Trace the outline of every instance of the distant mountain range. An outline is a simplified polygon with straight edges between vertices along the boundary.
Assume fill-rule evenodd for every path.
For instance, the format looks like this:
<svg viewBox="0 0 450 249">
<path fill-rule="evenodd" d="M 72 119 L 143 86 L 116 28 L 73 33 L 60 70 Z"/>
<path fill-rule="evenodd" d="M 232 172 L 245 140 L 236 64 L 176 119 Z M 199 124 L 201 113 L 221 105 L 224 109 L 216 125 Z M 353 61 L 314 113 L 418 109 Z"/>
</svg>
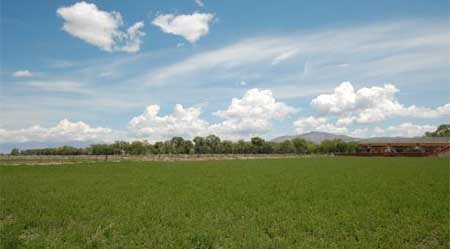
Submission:
<svg viewBox="0 0 450 249">
<path fill-rule="evenodd" d="M 282 142 L 286 140 L 291 140 L 297 138 L 303 139 L 314 143 L 320 143 L 324 140 L 327 140 L 340 139 L 346 142 L 357 141 L 361 139 L 357 138 L 354 138 L 349 136 L 343 135 L 338 135 L 330 133 L 322 132 L 307 132 L 309 133 L 299 134 L 301 135 L 284 136 L 278 137 L 271 140 L 273 142 Z"/>
<path fill-rule="evenodd" d="M 429 142 L 450 142 L 450 137 L 382 137 L 362 138 L 358 138 L 342 135 L 338 135 L 330 133 L 322 132 L 309 132 L 304 134 L 289 136 L 283 136 L 275 138 L 270 141 L 275 142 L 282 142 L 286 140 L 291 140 L 297 138 L 303 139 L 315 143 L 320 143 L 324 140 L 340 139 L 346 142 L 372 143 L 394 143 Z"/>
<path fill-rule="evenodd" d="M 47 142 L 38 142 L 28 141 L 30 142 L 14 143 L 0 143 L 0 153 L 10 153 L 13 148 L 17 148 L 21 150 L 30 149 L 47 148 L 54 147 L 58 147 L 66 145 L 66 146 L 81 147 L 86 147 L 92 144 L 96 143 L 97 142 L 87 141 L 78 141 L 56 142 L 51 143 Z"/>
</svg>

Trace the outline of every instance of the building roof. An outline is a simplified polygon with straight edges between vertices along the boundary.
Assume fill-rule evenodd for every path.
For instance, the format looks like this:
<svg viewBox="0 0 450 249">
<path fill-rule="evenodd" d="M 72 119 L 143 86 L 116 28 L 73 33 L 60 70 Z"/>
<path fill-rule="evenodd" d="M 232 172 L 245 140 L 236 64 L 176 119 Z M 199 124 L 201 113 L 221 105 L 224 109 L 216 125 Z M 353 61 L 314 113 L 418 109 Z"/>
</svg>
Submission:
<svg viewBox="0 0 450 249">
<path fill-rule="evenodd" d="M 396 137 L 379 137 L 375 138 L 364 139 L 357 141 L 357 143 L 362 144 L 366 144 L 385 143 L 409 143 L 413 144 L 420 143 L 450 143 L 450 137 L 416 137 L 412 138 Z"/>
</svg>

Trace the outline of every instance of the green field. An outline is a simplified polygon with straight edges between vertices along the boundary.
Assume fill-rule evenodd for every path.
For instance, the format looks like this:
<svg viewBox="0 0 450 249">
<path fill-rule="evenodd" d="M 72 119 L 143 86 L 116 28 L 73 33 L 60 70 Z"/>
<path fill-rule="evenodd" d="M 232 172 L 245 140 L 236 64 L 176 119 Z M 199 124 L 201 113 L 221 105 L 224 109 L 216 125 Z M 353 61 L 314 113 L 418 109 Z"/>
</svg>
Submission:
<svg viewBox="0 0 450 249">
<path fill-rule="evenodd" d="M 5 248 L 251 248 L 449 248 L 449 158 L 325 158 L 317 158 L 184 162 L 144 162 L 98 163 L 51 166 L 0 166 L 1 185 L 1 246 Z"/>
</svg>

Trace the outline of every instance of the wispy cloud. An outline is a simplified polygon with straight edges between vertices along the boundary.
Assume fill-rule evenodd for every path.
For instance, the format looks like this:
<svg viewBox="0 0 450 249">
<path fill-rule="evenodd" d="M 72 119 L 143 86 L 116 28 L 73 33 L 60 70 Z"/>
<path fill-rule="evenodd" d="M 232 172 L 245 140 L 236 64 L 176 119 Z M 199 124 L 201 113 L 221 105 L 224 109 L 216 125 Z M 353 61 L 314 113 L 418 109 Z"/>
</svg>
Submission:
<svg viewBox="0 0 450 249">
<path fill-rule="evenodd" d="M 291 49 L 282 53 L 273 59 L 272 64 L 272 65 L 276 65 L 283 61 L 295 56 L 296 55 L 299 53 L 299 50 L 296 48 L 292 49 Z"/>
<path fill-rule="evenodd" d="M 233 70 L 240 66 L 253 64 L 274 58 L 287 49 L 282 46 L 279 46 L 283 39 L 274 38 L 256 38 L 242 41 L 232 45 L 219 49 L 201 53 L 190 57 L 180 62 L 151 71 L 148 75 L 146 82 L 151 85 L 156 84 L 163 84 L 172 82 L 176 78 L 180 76 L 190 77 L 210 70 L 217 69 L 225 71 Z"/>
<path fill-rule="evenodd" d="M 204 7 L 204 2 L 201 0 L 195 0 L 196 5 L 199 7 Z"/>
<path fill-rule="evenodd" d="M 81 83 L 73 81 L 30 81 L 26 82 L 22 82 L 21 85 L 26 86 L 37 89 L 40 89 L 46 91 L 54 92 L 75 93 L 87 93 L 87 92 L 83 87 Z"/>
<path fill-rule="evenodd" d="M 32 77 L 34 75 L 31 71 L 27 70 L 18 70 L 20 71 L 15 71 L 13 74 L 13 76 L 19 78 L 28 77 Z"/>
<path fill-rule="evenodd" d="M 446 21 L 438 20 L 423 21 L 410 20 L 400 22 L 345 28 L 300 34 L 257 37 L 243 40 L 227 46 L 193 55 L 178 62 L 154 69 L 150 69 L 146 76 L 139 79 L 150 85 L 156 85 L 176 83 L 180 77 L 187 81 L 211 81 L 229 74 L 240 75 L 258 72 L 265 82 L 277 82 L 276 86 L 295 83 L 304 85 L 313 83 L 317 86 L 333 84 L 337 81 L 352 80 L 360 82 L 375 81 L 403 79 L 401 75 L 405 73 L 416 74 L 422 79 L 431 75 L 443 79 L 448 78 L 448 46 L 449 40 Z M 273 68 L 267 67 L 273 64 L 281 64 Z M 287 81 L 280 82 L 282 78 Z"/>
</svg>

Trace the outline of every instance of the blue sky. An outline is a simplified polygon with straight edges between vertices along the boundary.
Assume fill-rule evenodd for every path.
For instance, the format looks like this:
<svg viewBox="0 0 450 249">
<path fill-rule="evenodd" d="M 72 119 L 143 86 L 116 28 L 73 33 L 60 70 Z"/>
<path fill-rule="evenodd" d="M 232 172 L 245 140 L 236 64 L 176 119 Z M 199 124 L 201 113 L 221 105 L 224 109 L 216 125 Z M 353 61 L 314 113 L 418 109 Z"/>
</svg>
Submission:
<svg viewBox="0 0 450 249">
<path fill-rule="evenodd" d="M 316 130 L 363 137 L 376 136 L 415 136 L 449 121 L 449 1 L 282 1 L 176 1 L 92 1 L 88 2 L 66 1 L 6 1 L 1 2 L 1 86 L 0 143 L 35 141 L 112 141 L 116 139 L 146 139 L 153 141 L 179 135 L 187 137 L 215 133 L 225 138 L 238 139 L 257 135 L 267 138 Z"/>
</svg>

